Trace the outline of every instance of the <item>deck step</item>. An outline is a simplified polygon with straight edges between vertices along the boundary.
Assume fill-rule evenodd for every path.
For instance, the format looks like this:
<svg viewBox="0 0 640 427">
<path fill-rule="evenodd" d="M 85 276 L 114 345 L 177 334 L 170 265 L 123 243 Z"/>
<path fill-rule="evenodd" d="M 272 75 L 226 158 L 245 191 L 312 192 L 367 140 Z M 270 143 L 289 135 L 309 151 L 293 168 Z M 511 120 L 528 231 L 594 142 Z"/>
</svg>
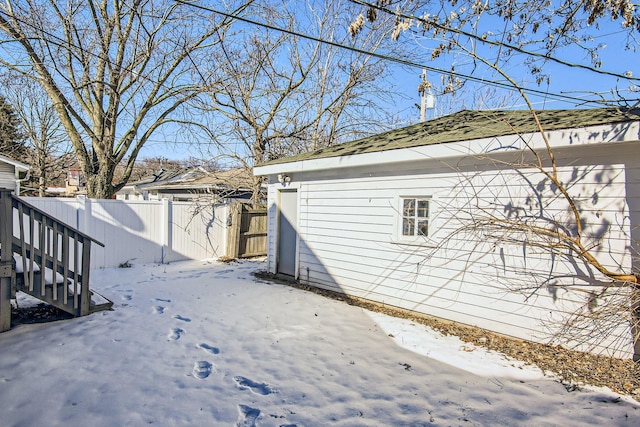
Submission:
<svg viewBox="0 0 640 427">
<path fill-rule="evenodd" d="M 91 260 L 91 249 L 92 243 L 104 248 L 104 244 L 87 235 L 16 196 L 7 189 L 0 188 L 0 247 L 3 251 L 0 271 L 2 290 L 0 294 L 0 333 L 11 329 L 11 299 L 15 298 L 16 292 L 21 291 L 75 316 L 83 316 L 93 312 L 111 308 L 112 304 L 108 299 L 96 296 L 93 302 L 89 283 Z"/>
<path fill-rule="evenodd" d="M 74 295 L 71 282 L 65 285 L 70 287 L 67 292 L 67 302 L 64 301 L 64 288 L 65 284 L 61 282 L 56 283 L 57 291 L 56 300 L 53 295 L 54 285 L 47 280 L 45 284 L 44 295 L 42 293 L 42 279 L 40 271 L 34 272 L 33 279 L 33 289 L 30 291 L 24 279 L 24 273 L 16 273 L 16 290 L 30 295 L 64 311 L 75 316 L 81 316 L 81 308 L 80 293 L 78 297 L 77 307 L 74 306 Z M 91 301 L 89 309 L 89 313 L 105 310 L 109 310 L 113 307 L 113 302 L 94 291 L 90 291 Z"/>
<path fill-rule="evenodd" d="M 106 310 L 112 310 L 113 302 L 107 298 L 95 291 L 91 291 L 91 298 L 90 313 Z"/>
</svg>

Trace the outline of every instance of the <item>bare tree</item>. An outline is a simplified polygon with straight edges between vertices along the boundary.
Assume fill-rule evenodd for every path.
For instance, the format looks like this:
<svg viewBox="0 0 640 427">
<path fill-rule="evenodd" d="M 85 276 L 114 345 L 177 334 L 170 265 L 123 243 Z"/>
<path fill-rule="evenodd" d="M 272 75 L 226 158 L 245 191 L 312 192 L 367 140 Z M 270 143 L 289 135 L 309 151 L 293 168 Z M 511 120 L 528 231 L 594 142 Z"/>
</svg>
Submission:
<svg viewBox="0 0 640 427">
<path fill-rule="evenodd" d="M 594 183 L 592 188 L 580 187 L 581 177 L 593 172 L 560 161 L 545 130 L 545 122 L 530 100 L 531 92 L 506 72 L 514 61 L 527 66 L 539 85 L 552 78 L 545 72 L 545 64 L 552 63 L 614 79 L 616 85 L 607 96 L 592 94 L 583 98 L 584 102 L 597 101 L 603 104 L 627 106 L 636 102 L 625 97 L 618 84 L 628 84 L 631 89 L 637 90 L 637 80 L 630 71 L 606 71 L 599 56 L 600 46 L 589 37 L 585 24 L 596 26 L 601 18 L 610 17 L 619 22 L 628 49 L 638 49 L 636 38 L 640 29 L 640 18 L 636 9 L 629 1 L 611 2 L 579 2 L 570 0 L 557 4 L 533 0 L 517 2 L 441 2 L 439 9 L 426 2 L 416 2 L 411 10 L 392 11 L 387 8 L 393 1 L 357 2 L 366 7 L 366 14 L 374 21 L 379 13 L 395 16 L 395 37 L 406 32 L 415 35 L 427 35 L 432 43 L 432 59 L 457 51 L 469 58 L 472 70 L 488 70 L 498 77 L 504 88 L 516 91 L 528 109 L 541 145 L 535 145 L 520 137 L 521 149 L 516 156 L 488 155 L 482 160 L 493 163 L 499 174 L 490 177 L 458 165 L 449 165 L 460 172 L 463 181 L 451 205 L 444 208 L 451 220 L 449 234 L 439 244 L 437 250 L 449 247 L 451 256 L 466 257 L 469 269 L 488 254 L 499 249 L 500 263 L 513 274 L 503 275 L 503 286 L 510 291 L 523 294 L 528 299 L 547 291 L 556 297 L 562 292 L 571 293 L 577 306 L 556 321 L 553 330 L 553 339 L 587 348 L 598 346 L 626 347 L 631 341 L 634 361 L 640 361 L 640 279 L 633 262 L 639 247 L 631 231 L 633 226 L 624 220 L 627 208 L 623 200 L 616 207 L 620 223 L 611 223 L 598 212 L 586 207 L 585 192 L 591 191 L 591 203 L 616 178 L 606 168 L 599 172 L 603 177 L 602 184 Z M 545 255 L 552 271 L 539 272 L 533 267 L 519 263 L 523 250 Z M 473 75 L 460 76 L 453 67 L 444 76 L 445 92 L 453 92 L 473 79 Z M 587 54 L 587 63 L 561 57 L 563 47 L 574 43 Z M 613 248 L 608 240 L 613 234 L 630 243 L 624 248 Z M 492 20 L 495 27 L 496 15 L 505 23 L 501 30 L 490 30 L 485 21 Z M 356 35 L 364 29 L 364 20 L 357 18 L 351 32 Z M 529 190 L 526 195 L 511 193 L 509 189 L 518 187 L 517 182 Z M 463 250 L 455 247 L 460 241 L 467 242 Z M 630 113 L 631 120 L 639 119 L 636 111 Z M 513 125 L 513 135 L 521 132 Z M 559 268 L 560 260 L 569 268 Z M 469 242 L 477 242 L 471 249 Z"/>
<path fill-rule="evenodd" d="M 219 43 L 218 32 L 232 22 L 232 18 L 199 11 L 184 2 L 136 0 L 77 0 L 40 2 L 5 0 L 0 5 L 0 30 L 3 52 L 0 56 L 0 65 L 38 82 L 51 101 L 72 145 L 87 182 L 87 190 L 90 197 L 109 198 L 128 181 L 141 148 L 154 132 L 181 119 L 175 117 L 185 103 L 199 95 L 201 87 L 192 83 L 192 65 L 199 62 L 202 56 L 210 54 L 210 48 Z M 114 169 L 126 156 L 128 160 L 120 180 L 114 182 Z M 251 0 L 229 10 L 229 15 L 240 13 Z"/>
<path fill-rule="evenodd" d="M 9 74 L 2 78 L 2 84 L 8 97 L 16 107 L 16 111 L 26 135 L 26 142 L 29 152 L 23 160 L 31 166 L 31 180 L 36 182 L 38 196 L 44 197 L 46 188 L 53 183 L 59 183 L 64 179 L 67 167 L 73 163 L 72 148 L 50 100 L 42 91 L 41 87 L 32 80 L 21 75 Z"/>
<path fill-rule="evenodd" d="M 368 31 L 368 21 L 376 22 L 382 17 L 395 16 L 393 38 L 397 40 L 402 36 L 402 44 L 407 44 L 409 39 L 430 53 L 430 60 L 440 65 L 434 69 L 444 75 L 440 93 L 456 92 L 464 85 L 472 85 L 476 88 L 491 84 L 506 91 L 515 89 L 509 82 L 505 82 L 495 68 L 504 70 L 517 69 L 519 73 L 527 69 L 530 76 L 519 76 L 518 87 L 525 88 L 531 81 L 535 83 L 528 93 L 551 99 L 559 99 L 576 103 L 597 102 L 610 105 L 627 105 L 629 95 L 636 97 L 639 79 L 626 62 L 604 63 L 601 55 L 606 46 L 607 37 L 614 37 L 609 41 L 631 52 L 637 51 L 640 28 L 640 13 L 630 0 L 622 0 L 613 2 L 568 0 L 551 4 L 545 0 L 498 1 L 494 0 L 453 1 L 449 0 L 402 2 L 391 0 L 368 1 L 364 0 L 350 0 L 362 6 L 360 15 L 354 17 L 350 30 L 354 37 Z M 553 79 L 549 65 L 563 67 L 573 73 L 595 74 L 611 83 L 608 93 L 596 93 L 588 88 L 575 96 L 546 93 L 534 87 L 548 85 Z M 619 24 L 619 30 L 612 34 L 599 28 L 608 19 Z"/>
<path fill-rule="evenodd" d="M 212 102 L 202 107 L 219 113 L 221 119 L 207 126 L 210 137 L 222 151 L 248 168 L 265 161 L 322 147 L 359 135 L 384 128 L 391 120 L 383 114 L 389 109 L 381 107 L 381 102 L 392 103 L 395 96 L 383 84 L 387 69 L 384 61 L 364 53 L 336 47 L 318 39 L 349 46 L 355 46 L 345 28 L 354 9 L 347 1 L 310 1 L 292 6 L 290 2 L 276 1 L 256 4 L 252 11 L 268 28 L 248 24 L 247 30 L 224 34 L 222 55 L 211 58 L 212 63 L 201 68 L 212 72 L 202 77 L 209 85 Z M 364 50 L 375 50 L 388 45 L 388 33 L 374 29 L 357 45 Z M 262 178 L 256 176 L 254 184 L 254 204 L 259 196 Z M 301 37 L 300 33 L 312 35 L 316 40 Z M 381 28 L 389 28 L 389 22 L 381 22 Z M 392 45 L 388 49 L 400 50 Z"/>
<path fill-rule="evenodd" d="M 522 303 L 549 307 L 550 312 L 542 324 L 549 332 L 537 335 L 554 343 L 614 354 L 626 354 L 635 344 L 634 359 L 638 358 L 638 334 L 639 330 L 637 280 L 633 261 L 638 255 L 631 214 L 624 198 L 626 179 L 622 170 L 609 164 L 605 149 L 598 152 L 603 164 L 595 165 L 575 158 L 576 151 L 551 149 L 547 126 L 567 113 L 560 111 L 536 111 L 528 118 L 520 111 L 476 112 L 486 115 L 486 120 L 512 129 L 513 138 L 496 138 L 496 143 L 484 154 L 474 154 L 446 166 L 458 174 L 458 185 L 445 195 L 438 195 L 437 210 L 442 232 L 421 251 L 429 268 L 448 268 L 437 262 L 461 262 L 462 275 L 453 279 L 465 282 L 478 273 L 509 301 L 519 298 Z M 545 133 L 529 125 L 538 120 Z M 638 120 L 638 113 L 629 112 L 629 120 Z M 526 121 L 528 130 L 521 129 Z"/>
</svg>

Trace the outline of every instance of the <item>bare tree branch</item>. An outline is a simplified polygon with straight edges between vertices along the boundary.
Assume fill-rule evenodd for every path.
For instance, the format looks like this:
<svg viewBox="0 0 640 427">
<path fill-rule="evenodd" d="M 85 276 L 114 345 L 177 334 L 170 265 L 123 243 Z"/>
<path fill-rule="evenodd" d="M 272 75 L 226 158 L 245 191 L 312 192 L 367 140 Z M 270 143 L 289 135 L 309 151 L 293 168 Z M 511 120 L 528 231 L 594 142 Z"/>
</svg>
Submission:
<svg viewBox="0 0 640 427">
<path fill-rule="evenodd" d="M 36 6 L 26 1 L 5 0 L 0 7 L 0 32 L 5 35 L 4 46 L 12 40 L 14 49 L 20 47 L 15 59 L 0 59 L 0 65 L 29 76 L 40 83 L 51 100 L 73 146 L 86 179 L 89 196 L 110 198 L 128 179 L 138 153 L 151 134 L 164 124 L 169 123 L 166 119 L 184 104 L 198 95 L 202 88 L 191 80 L 191 64 L 186 59 L 195 55 L 208 55 L 205 51 L 219 43 L 218 31 L 233 22 L 233 18 L 195 12 L 193 8 L 176 2 L 163 3 L 129 0 L 79 2 L 71 0 L 64 3 L 53 1 Z M 128 166 L 118 182 L 113 182 L 116 165 L 126 157 Z M 247 0 L 229 12 L 231 16 L 241 13 L 253 1 Z"/>
</svg>

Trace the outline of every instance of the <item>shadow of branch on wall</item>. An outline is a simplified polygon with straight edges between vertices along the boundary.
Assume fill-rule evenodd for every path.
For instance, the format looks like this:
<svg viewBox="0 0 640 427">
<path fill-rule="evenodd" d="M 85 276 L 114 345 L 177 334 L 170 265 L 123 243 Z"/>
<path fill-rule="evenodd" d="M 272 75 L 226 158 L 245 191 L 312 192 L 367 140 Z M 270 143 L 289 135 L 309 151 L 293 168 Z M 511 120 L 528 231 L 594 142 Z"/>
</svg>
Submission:
<svg viewBox="0 0 640 427">
<path fill-rule="evenodd" d="M 476 281 L 492 282 L 495 297 L 509 299 L 508 295 L 520 295 L 523 313 L 534 304 L 546 307 L 549 313 L 543 321 L 544 332 L 539 338 L 587 351 L 598 350 L 614 354 L 627 353 L 638 336 L 638 307 L 636 285 L 612 276 L 609 272 L 631 274 L 636 245 L 633 241 L 626 203 L 624 169 L 613 165 L 566 165 L 558 167 L 557 182 L 544 175 L 539 167 L 503 156 L 493 163 L 481 166 L 465 158 L 455 167 L 460 181 L 451 194 L 438 198 L 438 216 L 447 219 L 440 224 L 436 246 L 419 248 L 416 253 L 422 252 L 431 272 L 439 268 L 444 271 L 452 262 L 463 260 L 463 274 L 444 282 L 439 288 L 443 292 L 466 275 L 473 276 Z"/>
</svg>

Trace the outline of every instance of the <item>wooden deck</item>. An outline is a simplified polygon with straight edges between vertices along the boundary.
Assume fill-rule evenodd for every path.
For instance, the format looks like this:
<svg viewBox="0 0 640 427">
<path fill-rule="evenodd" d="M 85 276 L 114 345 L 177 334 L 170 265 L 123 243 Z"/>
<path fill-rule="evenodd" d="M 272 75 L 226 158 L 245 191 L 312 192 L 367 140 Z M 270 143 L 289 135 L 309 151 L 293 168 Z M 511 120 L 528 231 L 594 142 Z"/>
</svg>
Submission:
<svg viewBox="0 0 640 427">
<path fill-rule="evenodd" d="M 91 299 L 94 294 L 89 287 L 91 247 L 92 243 L 105 246 L 100 242 L 49 215 L 15 196 L 8 189 L 0 189 L 0 332 L 7 330 L 11 327 L 11 301 L 19 290 L 76 316 L 83 316 L 99 310 L 111 308 L 112 303 L 106 299 Z"/>
</svg>

